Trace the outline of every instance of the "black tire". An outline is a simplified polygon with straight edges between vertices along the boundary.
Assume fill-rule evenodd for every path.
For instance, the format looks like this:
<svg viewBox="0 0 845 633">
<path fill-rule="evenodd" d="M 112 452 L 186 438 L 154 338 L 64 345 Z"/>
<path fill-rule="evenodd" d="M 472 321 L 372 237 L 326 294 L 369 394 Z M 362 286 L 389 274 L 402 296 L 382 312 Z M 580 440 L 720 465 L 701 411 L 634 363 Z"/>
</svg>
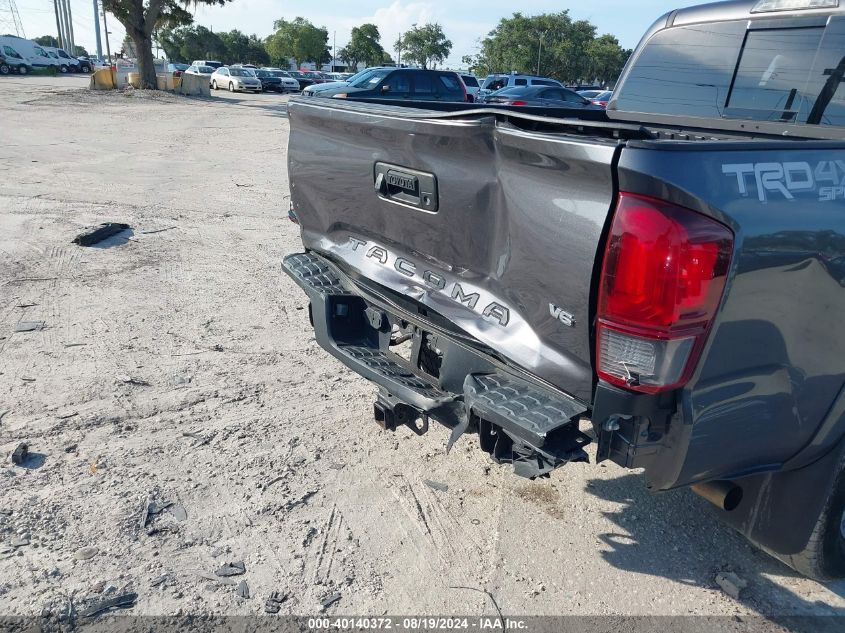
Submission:
<svg viewBox="0 0 845 633">
<path fill-rule="evenodd" d="M 216 80 L 213 80 L 211 85 L 212 89 L 216 91 L 217 90 L 219 89 Z"/>
<path fill-rule="evenodd" d="M 18 72 L 19 74 L 24 75 L 28 74 L 30 69 L 26 66 L 22 65 L 18 67 Z"/>
<path fill-rule="evenodd" d="M 9 75 L 11 72 L 11 68 L 7 64 L 3 63 L 1 64 L 0 65 L 0 75 Z"/>
<path fill-rule="evenodd" d="M 81 67 L 81 71 L 87 74 L 90 74 L 92 71 L 91 66 L 86 64 Z"/>
<path fill-rule="evenodd" d="M 233 82 L 230 82 L 229 85 L 229 91 L 234 94 L 235 90 Z"/>
<path fill-rule="evenodd" d="M 67 74 L 69 71 L 69 67 L 65 65 L 61 65 L 60 68 L 60 72 L 63 74 Z"/>
<path fill-rule="evenodd" d="M 804 575 L 819 581 L 826 581 L 845 577 L 845 457 L 839 463 L 832 488 L 829 497 L 804 550 L 798 554 L 780 558 L 786 563 Z"/>
</svg>

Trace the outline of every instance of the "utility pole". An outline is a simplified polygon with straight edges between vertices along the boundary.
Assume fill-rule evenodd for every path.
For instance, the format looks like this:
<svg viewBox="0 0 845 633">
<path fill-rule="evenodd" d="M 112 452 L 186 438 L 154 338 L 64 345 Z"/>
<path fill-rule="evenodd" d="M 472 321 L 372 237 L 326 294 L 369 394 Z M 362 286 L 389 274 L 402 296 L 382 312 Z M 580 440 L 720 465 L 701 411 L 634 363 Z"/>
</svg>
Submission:
<svg viewBox="0 0 845 633">
<path fill-rule="evenodd" d="M 112 62 L 109 41 L 109 33 L 107 24 L 106 12 L 104 8 L 102 13 L 103 17 L 103 23 L 105 39 L 108 63 L 111 68 Z"/>
<path fill-rule="evenodd" d="M 75 48 L 75 39 L 73 27 L 72 10 L 70 0 L 65 0 L 67 8 L 67 17 L 69 28 L 70 48 L 66 52 L 72 56 Z"/>
<path fill-rule="evenodd" d="M 539 40 L 538 53 L 537 68 L 536 75 L 540 77 L 540 66 L 542 46 L 543 40 L 548 32 L 548 30 L 541 34 Z"/>
<path fill-rule="evenodd" d="M 8 0 L 4 1 L 0 1 L 0 34 L 7 32 L 6 29 L 13 29 L 15 34 L 20 37 L 26 37 L 15 0 Z"/>
<path fill-rule="evenodd" d="M 333 33 L 333 37 L 332 58 L 332 63 L 331 72 L 335 72 L 337 47 L 336 46 L 336 29 Z"/>
<path fill-rule="evenodd" d="M 68 9 L 67 0 L 59 0 L 59 10 L 60 22 L 62 29 L 60 37 L 60 47 L 69 52 L 72 51 L 72 42 L 73 38 L 71 32 L 71 25 L 68 14 Z"/>
<path fill-rule="evenodd" d="M 59 46 L 63 48 L 63 33 L 60 18 L 58 0 L 53 0 L 55 16 L 58 36 Z"/>
<path fill-rule="evenodd" d="M 100 28 L 99 19 L 99 4 L 98 0 L 93 0 L 94 18 L 94 22 L 96 45 L 96 53 L 98 58 L 102 59 L 102 48 Z"/>
</svg>

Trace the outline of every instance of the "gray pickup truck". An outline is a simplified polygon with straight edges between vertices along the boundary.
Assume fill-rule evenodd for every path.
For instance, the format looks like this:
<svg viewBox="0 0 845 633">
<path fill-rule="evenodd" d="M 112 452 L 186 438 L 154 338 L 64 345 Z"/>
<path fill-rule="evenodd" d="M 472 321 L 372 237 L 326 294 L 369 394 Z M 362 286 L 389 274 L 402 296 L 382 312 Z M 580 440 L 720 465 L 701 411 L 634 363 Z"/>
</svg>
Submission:
<svg viewBox="0 0 845 633">
<path fill-rule="evenodd" d="M 569 462 L 587 460 L 586 444 L 596 442 L 595 458 L 644 471 L 645 483 L 655 492 L 690 486 L 713 504 L 716 513 L 758 545 L 808 576 L 820 579 L 845 576 L 845 86 L 845 11 L 838 0 L 737 0 L 678 10 L 662 16 L 647 32 L 625 68 L 606 112 L 428 103 L 356 103 L 349 100 L 301 98 L 290 101 L 289 165 L 292 219 L 300 224 L 304 252 L 285 257 L 283 268 L 307 294 L 317 342 L 340 361 L 379 386 L 374 418 L 386 430 L 405 426 L 422 435 L 432 419 L 451 429 L 448 448 L 465 432 L 478 433 L 479 447 L 526 478 L 540 477 Z"/>
</svg>

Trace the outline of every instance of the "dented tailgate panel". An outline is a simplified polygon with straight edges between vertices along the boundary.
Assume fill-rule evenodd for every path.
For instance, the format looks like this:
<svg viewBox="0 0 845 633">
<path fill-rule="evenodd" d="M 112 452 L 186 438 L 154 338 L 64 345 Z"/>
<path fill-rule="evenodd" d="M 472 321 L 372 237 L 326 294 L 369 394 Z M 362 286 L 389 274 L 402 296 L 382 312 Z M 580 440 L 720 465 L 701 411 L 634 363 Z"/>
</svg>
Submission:
<svg viewBox="0 0 845 633">
<path fill-rule="evenodd" d="M 353 110 L 294 100 L 289 108 L 292 120 L 289 157 L 293 209 L 302 225 L 305 246 L 324 254 L 344 268 L 412 298 L 516 363 L 587 403 L 594 385 L 590 341 L 590 292 L 597 252 L 614 193 L 612 173 L 616 144 L 612 141 L 525 131 L 493 119 L 427 119 L 365 109 Z"/>
</svg>

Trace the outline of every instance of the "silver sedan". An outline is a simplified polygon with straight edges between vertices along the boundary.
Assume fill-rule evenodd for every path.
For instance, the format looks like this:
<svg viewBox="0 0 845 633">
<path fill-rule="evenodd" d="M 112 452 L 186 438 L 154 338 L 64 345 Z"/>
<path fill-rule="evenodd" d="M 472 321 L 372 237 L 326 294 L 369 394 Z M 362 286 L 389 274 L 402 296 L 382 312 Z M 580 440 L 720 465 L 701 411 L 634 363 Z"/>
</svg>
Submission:
<svg viewBox="0 0 845 633">
<path fill-rule="evenodd" d="M 212 73 L 210 82 L 212 89 L 216 90 L 228 88 L 229 92 L 246 91 L 261 92 L 262 88 L 261 82 L 251 69 L 243 68 L 232 68 L 223 66 L 217 69 Z"/>
</svg>

